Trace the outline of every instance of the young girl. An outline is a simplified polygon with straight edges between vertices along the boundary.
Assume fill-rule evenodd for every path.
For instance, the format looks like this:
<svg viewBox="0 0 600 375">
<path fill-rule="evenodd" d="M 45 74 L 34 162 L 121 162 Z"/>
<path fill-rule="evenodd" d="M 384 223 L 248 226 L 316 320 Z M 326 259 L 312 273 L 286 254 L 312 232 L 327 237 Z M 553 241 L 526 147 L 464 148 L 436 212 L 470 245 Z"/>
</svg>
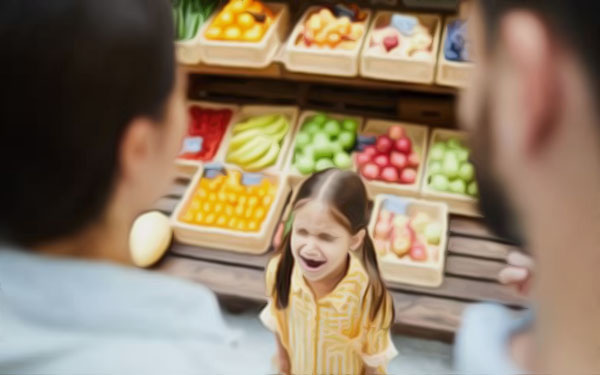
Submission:
<svg viewBox="0 0 600 375">
<path fill-rule="evenodd" d="M 393 322 L 393 310 L 392 301 L 381 278 L 372 241 L 366 231 L 369 218 L 368 202 L 365 187 L 358 175 L 353 172 L 329 169 L 313 175 L 301 185 L 293 202 L 293 220 L 291 229 L 284 239 L 278 255 L 269 263 L 266 274 L 267 292 L 271 299 L 268 305 L 261 313 L 262 322 L 276 334 L 280 371 L 285 374 L 385 374 L 387 362 L 397 354 L 390 337 L 390 327 Z"/>
</svg>

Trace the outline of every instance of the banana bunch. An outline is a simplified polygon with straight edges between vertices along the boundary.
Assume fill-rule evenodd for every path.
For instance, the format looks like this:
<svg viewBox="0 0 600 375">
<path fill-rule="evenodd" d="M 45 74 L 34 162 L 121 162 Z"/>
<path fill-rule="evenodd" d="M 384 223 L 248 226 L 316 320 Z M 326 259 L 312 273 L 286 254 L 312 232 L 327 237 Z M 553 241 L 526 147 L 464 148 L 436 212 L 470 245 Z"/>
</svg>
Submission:
<svg viewBox="0 0 600 375">
<path fill-rule="evenodd" d="M 286 116 L 279 114 L 270 114 L 252 117 L 243 122 L 234 125 L 232 131 L 233 135 L 230 140 L 229 147 L 226 157 L 226 162 L 235 164 L 248 171 L 258 171 L 275 164 L 281 150 L 281 144 L 283 139 L 288 132 L 290 127 L 289 121 Z"/>
</svg>

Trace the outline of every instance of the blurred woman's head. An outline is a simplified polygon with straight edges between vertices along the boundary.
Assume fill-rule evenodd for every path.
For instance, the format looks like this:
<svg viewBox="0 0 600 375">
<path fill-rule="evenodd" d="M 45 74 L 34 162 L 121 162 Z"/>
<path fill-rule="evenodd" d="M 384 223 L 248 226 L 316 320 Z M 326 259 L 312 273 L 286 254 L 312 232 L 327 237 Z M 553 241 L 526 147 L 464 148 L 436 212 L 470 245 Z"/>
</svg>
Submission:
<svg viewBox="0 0 600 375">
<path fill-rule="evenodd" d="M 0 227 L 2 239 L 25 245 L 34 245 L 74 235 L 97 222 L 104 220 L 113 208 L 120 216 L 131 218 L 158 198 L 169 181 L 173 159 L 178 151 L 184 126 L 183 88 L 176 78 L 173 45 L 173 26 L 169 1 L 119 0 L 30 0 L 0 2 L 0 32 L 2 89 L 5 93 L 0 104 L 0 159 L 4 165 L 3 192 L 0 196 Z"/>
</svg>

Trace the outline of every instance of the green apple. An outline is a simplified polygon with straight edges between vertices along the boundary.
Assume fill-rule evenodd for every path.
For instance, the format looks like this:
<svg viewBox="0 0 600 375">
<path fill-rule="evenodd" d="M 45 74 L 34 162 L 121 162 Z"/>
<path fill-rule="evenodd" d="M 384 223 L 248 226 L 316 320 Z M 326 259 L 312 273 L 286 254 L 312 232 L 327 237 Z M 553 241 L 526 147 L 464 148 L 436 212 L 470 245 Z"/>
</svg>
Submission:
<svg viewBox="0 0 600 375">
<path fill-rule="evenodd" d="M 442 233 L 442 229 L 441 225 L 437 222 L 431 222 L 425 226 L 424 235 L 425 237 L 427 242 L 432 245 L 439 245 L 441 238 Z"/>
<path fill-rule="evenodd" d="M 348 151 L 352 149 L 354 146 L 356 139 L 356 134 L 353 132 L 349 132 L 351 131 L 343 130 L 338 136 L 337 140 L 343 148 L 344 149 Z"/>
<path fill-rule="evenodd" d="M 314 144 L 308 144 L 307 147 L 306 145 L 302 151 L 301 155 L 308 157 L 312 160 L 316 159 L 315 158 Z"/>
<path fill-rule="evenodd" d="M 323 159 L 319 159 L 315 165 L 315 170 L 318 172 L 326 169 L 335 167 L 335 166 L 332 160 L 328 158 L 321 158 Z"/>
<path fill-rule="evenodd" d="M 342 121 L 342 126 L 343 130 L 353 133 L 356 133 L 358 129 L 358 123 L 355 119 L 347 118 Z"/>
<path fill-rule="evenodd" d="M 320 132 L 315 133 L 313 137 L 313 144 L 320 144 L 327 143 L 330 141 L 331 137 L 327 133 L 323 131 L 318 131 Z"/>
<path fill-rule="evenodd" d="M 305 132 L 310 135 L 313 135 L 320 131 L 321 131 L 321 126 L 318 124 L 312 121 L 308 121 L 310 122 L 305 123 L 301 130 L 304 132 Z"/>
<path fill-rule="evenodd" d="M 339 141 L 335 140 L 337 141 L 331 141 L 330 144 L 332 148 L 333 153 L 336 154 L 340 152 L 343 152 L 344 150 L 342 146 Z"/>
<path fill-rule="evenodd" d="M 312 158 L 302 155 L 300 155 L 297 159 L 295 163 L 295 165 L 298 170 L 301 174 L 306 175 L 313 173 L 315 169 L 315 164 Z"/>
<path fill-rule="evenodd" d="M 295 145 L 296 150 L 301 150 L 305 148 L 311 141 L 311 135 L 305 132 L 301 132 L 296 136 L 296 140 Z"/>
<path fill-rule="evenodd" d="M 442 170 L 445 175 L 450 179 L 457 177 L 459 172 L 459 162 L 455 152 L 450 150 L 446 152 L 442 165 Z"/>
<path fill-rule="evenodd" d="M 339 121 L 332 119 L 328 121 L 324 125 L 323 129 L 325 133 L 329 134 L 330 137 L 337 137 L 340 133 L 342 129 L 342 128 Z"/>
<path fill-rule="evenodd" d="M 461 149 L 462 147 L 461 142 L 456 138 L 452 138 L 447 141 L 447 147 L 450 149 Z"/>
<path fill-rule="evenodd" d="M 474 167 L 471 163 L 467 162 L 465 162 L 460 166 L 458 176 L 462 179 L 467 183 L 473 180 L 475 175 L 475 171 Z"/>
<path fill-rule="evenodd" d="M 433 175 L 430 181 L 430 186 L 434 189 L 440 191 L 447 191 L 448 189 L 449 183 L 448 179 L 445 175 L 441 174 Z"/>
<path fill-rule="evenodd" d="M 320 126 L 322 126 L 327 122 L 328 118 L 328 117 L 326 114 L 322 113 L 317 113 L 310 118 L 310 120 Z"/>
<path fill-rule="evenodd" d="M 333 155 L 333 147 L 335 146 L 332 146 L 331 142 L 327 141 L 326 142 L 322 142 L 316 143 L 313 144 L 314 151 L 314 155 L 315 159 L 327 158 L 331 158 Z"/>
<path fill-rule="evenodd" d="M 446 150 L 446 147 L 444 143 L 439 142 L 435 144 L 434 144 L 431 149 L 429 153 L 430 157 L 429 155 L 430 160 L 437 161 L 443 161 Z"/>
<path fill-rule="evenodd" d="M 433 175 L 442 173 L 442 162 L 438 161 L 431 161 L 429 165 L 429 175 Z"/>
<path fill-rule="evenodd" d="M 448 184 L 449 191 L 454 193 L 461 194 L 465 194 L 466 192 L 466 182 L 461 179 L 456 179 L 452 181 L 451 181 L 449 185 Z"/>
<path fill-rule="evenodd" d="M 468 186 L 467 189 L 467 193 L 472 196 L 474 197 L 478 196 L 478 186 L 476 181 L 472 181 Z"/>
<path fill-rule="evenodd" d="M 457 149 L 455 150 L 458 160 L 462 163 L 468 161 L 469 156 L 470 152 L 469 150 L 463 147 L 464 148 Z"/>
<path fill-rule="evenodd" d="M 350 156 L 345 152 L 342 151 L 335 154 L 334 159 L 334 163 L 337 168 L 342 169 L 349 169 L 352 165 L 352 160 Z"/>
</svg>

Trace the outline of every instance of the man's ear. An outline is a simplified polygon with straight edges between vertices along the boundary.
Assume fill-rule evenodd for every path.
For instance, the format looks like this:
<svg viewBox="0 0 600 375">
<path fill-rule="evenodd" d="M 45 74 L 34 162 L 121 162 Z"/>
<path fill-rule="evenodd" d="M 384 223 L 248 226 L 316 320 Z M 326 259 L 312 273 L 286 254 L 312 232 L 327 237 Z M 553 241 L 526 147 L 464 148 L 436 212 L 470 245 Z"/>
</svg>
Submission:
<svg viewBox="0 0 600 375">
<path fill-rule="evenodd" d="M 362 229 L 352 236 L 351 243 L 350 247 L 352 251 L 356 251 L 357 250 L 363 245 L 364 239 L 366 235 L 366 229 Z"/>
<path fill-rule="evenodd" d="M 503 17 L 500 26 L 500 38 L 512 70 L 517 76 L 520 90 L 521 110 L 525 117 L 524 141 L 525 151 L 534 153 L 541 147 L 552 132 L 556 122 L 558 85 L 559 79 L 557 72 L 557 60 L 556 51 L 558 46 L 553 41 L 549 30 L 541 19 L 533 13 L 526 11 L 513 11 Z"/>
<path fill-rule="evenodd" d="M 127 126 L 122 137 L 120 148 L 119 163 L 120 161 L 119 170 L 124 180 L 136 180 L 140 178 L 140 173 L 144 172 L 148 161 L 154 151 L 155 134 L 153 125 L 149 119 L 141 118 L 136 118 Z"/>
</svg>

